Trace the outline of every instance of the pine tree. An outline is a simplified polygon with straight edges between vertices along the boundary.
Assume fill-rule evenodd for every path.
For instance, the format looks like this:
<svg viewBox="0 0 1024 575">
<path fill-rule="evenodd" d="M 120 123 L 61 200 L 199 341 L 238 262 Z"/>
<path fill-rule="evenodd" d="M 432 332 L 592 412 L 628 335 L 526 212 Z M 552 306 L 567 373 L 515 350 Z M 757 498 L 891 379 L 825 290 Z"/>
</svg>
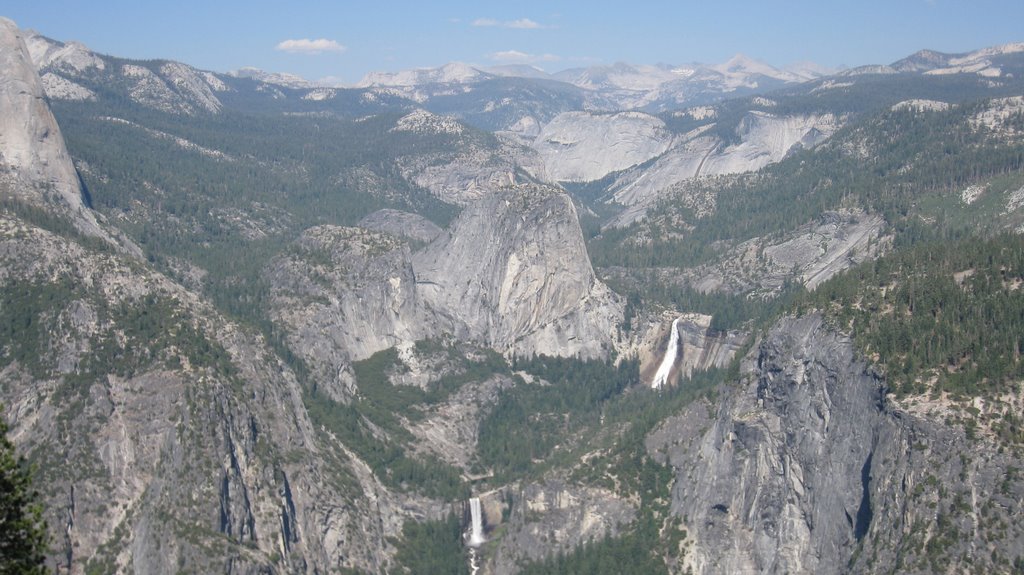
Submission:
<svg viewBox="0 0 1024 575">
<path fill-rule="evenodd" d="M 37 501 L 38 495 L 32 488 L 30 475 L 23 458 L 16 456 L 14 447 L 7 437 L 7 425 L 0 419 L 0 575 L 15 574 L 42 574 L 46 572 L 43 565 L 46 542 L 46 528 L 41 516 L 41 508 Z"/>
</svg>

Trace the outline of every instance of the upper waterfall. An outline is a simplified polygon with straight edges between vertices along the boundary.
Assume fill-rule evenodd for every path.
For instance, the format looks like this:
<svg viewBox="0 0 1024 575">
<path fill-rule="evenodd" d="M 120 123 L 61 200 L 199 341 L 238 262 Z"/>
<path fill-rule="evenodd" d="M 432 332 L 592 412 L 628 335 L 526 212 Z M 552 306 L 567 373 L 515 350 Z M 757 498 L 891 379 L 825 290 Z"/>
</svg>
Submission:
<svg viewBox="0 0 1024 575">
<path fill-rule="evenodd" d="M 677 357 L 679 340 L 678 323 L 681 318 L 676 318 L 672 324 L 670 339 L 666 351 L 665 355 L 658 369 L 652 382 L 652 389 L 661 389 L 667 382 Z"/>
</svg>

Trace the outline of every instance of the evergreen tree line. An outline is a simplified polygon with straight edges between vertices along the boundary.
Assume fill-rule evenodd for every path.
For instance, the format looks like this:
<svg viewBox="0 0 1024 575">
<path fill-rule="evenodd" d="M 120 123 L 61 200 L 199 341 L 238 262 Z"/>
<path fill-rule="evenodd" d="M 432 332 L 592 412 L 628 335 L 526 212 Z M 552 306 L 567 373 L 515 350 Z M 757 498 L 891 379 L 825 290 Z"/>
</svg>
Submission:
<svg viewBox="0 0 1024 575">
<path fill-rule="evenodd" d="M 894 391 L 899 394 L 924 392 L 927 379 L 936 378 L 936 389 L 960 395 L 990 397 L 1009 391 L 1008 386 L 1024 377 L 1024 288 L 1024 239 L 1017 235 L 1000 235 L 990 239 L 968 236 L 951 241 L 924 241 L 862 265 L 824 283 L 799 306 L 822 308 L 843 328 L 851 330 L 858 345 L 868 357 L 877 356 Z"/>
<path fill-rule="evenodd" d="M 535 469 L 535 462 L 547 458 L 557 445 L 600 420 L 602 405 L 639 381 L 639 361 L 631 359 L 622 360 L 617 367 L 608 361 L 539 356 L 513 360 L 513 369 L 524 371 L 546 382 L 542 385 L 521 383 L 500 393 L 497 403 L 479 424 L 478 450 L 482 463 L 490 468 L 500 477 L 522 474 Z"/>
</svg>

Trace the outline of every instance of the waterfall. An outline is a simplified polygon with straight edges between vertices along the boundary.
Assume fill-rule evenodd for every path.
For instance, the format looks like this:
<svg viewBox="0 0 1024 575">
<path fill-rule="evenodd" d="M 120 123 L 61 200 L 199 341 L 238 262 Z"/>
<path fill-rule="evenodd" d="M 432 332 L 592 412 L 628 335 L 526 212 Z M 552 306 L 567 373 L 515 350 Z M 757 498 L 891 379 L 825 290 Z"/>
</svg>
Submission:
<svg viewBox="0 0 1024 575">
<path fill-rule="evenodd" d="M 678 323 L 680 318 L 676 318 L 672 324 L 670 339 L 663 360 L 658 369 L 652 382 L 652 389 L 660 389 L 666 384 L 677 357 L 679 340 Z"/>
<path fill-rule="evenodd" d="M 474 497 L 469 500 L 470 504 L 471 518 L 471 532 L 469 542 L 470 547 L 476 547 L 484 543 L 485 539 L 483 533 L 483 522 L 480 498 Z"/>
</svg>

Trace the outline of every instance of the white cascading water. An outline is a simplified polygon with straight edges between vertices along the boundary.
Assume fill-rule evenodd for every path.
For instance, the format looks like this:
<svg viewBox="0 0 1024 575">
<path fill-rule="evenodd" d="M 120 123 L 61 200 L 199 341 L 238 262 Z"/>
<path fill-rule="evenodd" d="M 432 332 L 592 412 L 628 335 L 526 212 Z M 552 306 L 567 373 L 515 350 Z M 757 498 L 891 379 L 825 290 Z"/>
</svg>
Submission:
<svg viewBox="0 0 1024 575">
<path fill-rule="evenodd" d="M 471 518 L 471 530 L 469 544 L 472 547 L 476 547 L 484 543 L 485 539 L 483 533 L 483 526 L 480 498 L 474 497 L 469 500 L 470 504 Z"/>
<path fill-rule="evenodd" d="M 679 336 L 678 329 L 678 323 L 680 318 L 676 318 L 672 324 L 670 338 L 666 352 L 662 362 L 659 367 L 652 382 L 652 389 L 660 389 L 666 384 L 677 357 Z"/>
</svg>

